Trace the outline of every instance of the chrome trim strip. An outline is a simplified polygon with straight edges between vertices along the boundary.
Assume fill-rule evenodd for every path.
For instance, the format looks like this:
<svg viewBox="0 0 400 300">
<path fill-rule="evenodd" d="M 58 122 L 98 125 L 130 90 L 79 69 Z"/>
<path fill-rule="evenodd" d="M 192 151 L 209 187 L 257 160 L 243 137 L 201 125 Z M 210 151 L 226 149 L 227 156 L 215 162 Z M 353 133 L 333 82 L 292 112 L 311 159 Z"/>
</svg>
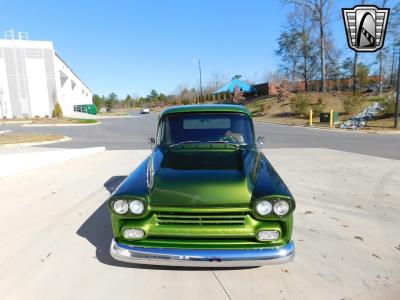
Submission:
<svg viewBox="0 0 400 300">
<path fill-rule="evenodd" d="M 217 250 L 209 249 L 205 250 L 199 249 L 154 248 L 150 248 L 130 246 L 122 243 L 118 243 L 113 239 L 111 243 L 110 253 L 113 258 L 120 261 L 139 264 L 174 266 L 199 267 L 238 267 L 257 266 L 284 263 L 293 260 L 295 253 L 295 247 L 292 241 L 288 244 L 282 247 L 269 249 L 265 248 L 242 250 Z"/>
</svg>

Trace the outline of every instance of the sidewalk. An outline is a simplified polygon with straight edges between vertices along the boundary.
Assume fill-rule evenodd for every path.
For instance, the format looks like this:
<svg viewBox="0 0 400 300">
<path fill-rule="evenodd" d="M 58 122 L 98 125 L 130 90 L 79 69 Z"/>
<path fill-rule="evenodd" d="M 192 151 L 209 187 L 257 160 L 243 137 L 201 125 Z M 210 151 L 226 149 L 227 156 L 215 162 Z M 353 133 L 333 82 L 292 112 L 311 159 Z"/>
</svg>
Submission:
<svg viewBox="0 0 400 300">
<path fill-rule="evenodd" d="M 301 128 L 312 129 L 317 130 L 321 130 L 333 132 L 351 133 L 372 134 L 400 134 L 400 130 L 389 130 L 391 129 L 385 130 L 363 129 L 354 129 L 356 130 L 348 129 L 343 129 L 334 127 L 330 128 L 329 126 L 323 126 L 317 125 L 315 124 L 311 126 L 307 125 L 299 125 L 280 123 L 261 120 L 254 119 L 254 123 L 273 125 L 281 126 L 285 126 Z"/>
<path fill-rule="evenodd" d="M 76 158 L 100 152 L 105 151 L 105 147 L 97 147 L 78 149 L 45 148 L 43 147 L 10 147 L 0 146 L 0 178 L 9 176 L 39 168 L 52 164 Z"/>
</svg>

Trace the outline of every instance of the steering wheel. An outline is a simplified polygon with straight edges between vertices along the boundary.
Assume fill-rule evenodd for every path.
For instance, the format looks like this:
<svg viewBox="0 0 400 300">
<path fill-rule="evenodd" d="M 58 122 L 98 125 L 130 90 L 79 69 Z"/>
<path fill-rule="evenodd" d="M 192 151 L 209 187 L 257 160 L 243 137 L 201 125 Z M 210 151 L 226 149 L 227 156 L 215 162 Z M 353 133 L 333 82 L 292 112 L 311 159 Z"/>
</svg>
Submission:
<svg viewBox="0 0 400 300">
<path fill-rule="evenodd" d="M 227 135 L 223 137 L 222 136 L 221 141 L 222 141 L 230 143 L 239 143 L 239 140 L 235 137 L 232 135 Z"/>
</svg>

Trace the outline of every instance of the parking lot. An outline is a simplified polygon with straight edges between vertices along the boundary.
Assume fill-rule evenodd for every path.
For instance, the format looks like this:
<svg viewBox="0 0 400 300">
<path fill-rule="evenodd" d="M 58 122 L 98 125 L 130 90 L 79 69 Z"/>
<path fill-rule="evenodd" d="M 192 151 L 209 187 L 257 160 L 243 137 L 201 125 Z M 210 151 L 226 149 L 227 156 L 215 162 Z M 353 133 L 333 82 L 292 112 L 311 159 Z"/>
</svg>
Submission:
<svg viewBox="0 0 400 300">
<path fill-rule="evenodd" d="M 324 148 L 395 159 L 400 159 L 400 134 L 387 134 L 365 133 L 358 131 L 331 131 L 309 128 L 259 123 L 255 123 L 256 136 L 264 136 L 266 140 L 265 148 Z M 136 110 L 125 118 L 105 119 L 100 120 L 100 124 L 95 126 L 77 127 L 30 127 L 13 124 L 6 127 L 14 132 L 30 132 L 62 134 L 72 138 L 69 142 L 47 145 L 45 147 L 68 148 L 97 147 L 101 147 L 105 146 L 108 150 L 140 150 L 149 148 L 147 143 L 148 137 L 155 137 L 158 114 L 152 113 L 149 115 L 141 115 Z"/>
<path fill-rule="evenodd" d="M 110 221 L 105 202 L 110 193 L 149 153 L 147 138 L 155 135 L 157 115 L 101 120 L 101 124 L 78 129 L 73 127 L 33 128 L 17 125 L 7 126 L 14 131 L 28 131 L 58 133 L 72 137 L 71 141 L 43 146 L 57 148 L 106 147 L 107 151 L 91 154 L 0 179 L 1 222 L 0 233 L 3 242 L 0 247 L 0 299 L 108 299 L 113 298 L 166 299 L 397 299 L 400 292 L 400 206 L 398 201 L 400 193 L 400 135 L 390 135 L 332 132 L 303 128 L 261 124 L 256 124 L 256 134 L 265 136 L 266 142 L 264 152 L 290 188 L 297 202 L 293 239 L 296 245 L 296 258 L 288 264 L 251 268 L 217 269 L 194 269 L 140 266 L 116 262 L 109 256 L 109 246 L 112 236 Z"/>
</svg>

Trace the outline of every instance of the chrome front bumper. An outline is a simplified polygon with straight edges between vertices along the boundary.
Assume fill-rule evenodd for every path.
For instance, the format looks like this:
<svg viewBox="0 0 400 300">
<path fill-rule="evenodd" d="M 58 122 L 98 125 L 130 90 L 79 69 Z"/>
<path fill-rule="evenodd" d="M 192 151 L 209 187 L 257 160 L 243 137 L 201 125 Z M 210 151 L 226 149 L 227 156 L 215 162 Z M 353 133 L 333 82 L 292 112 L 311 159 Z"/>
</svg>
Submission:
<svg viewBox="0 0 400 300">
<path fill-rule="evenodd" d="M 292 242 L 280 248 L 239 250 L 214 250 L 164 248 L 148 248 L 131 246 L 117 242 L 113 239 L 111 244 L 110 251 L 112 257 L 117 260 L 130 263 L 156 265 L 196 267 L 245 267 L 284 263 L 292 260 L 295 253 L 294 243 Z"/>
</svg>

